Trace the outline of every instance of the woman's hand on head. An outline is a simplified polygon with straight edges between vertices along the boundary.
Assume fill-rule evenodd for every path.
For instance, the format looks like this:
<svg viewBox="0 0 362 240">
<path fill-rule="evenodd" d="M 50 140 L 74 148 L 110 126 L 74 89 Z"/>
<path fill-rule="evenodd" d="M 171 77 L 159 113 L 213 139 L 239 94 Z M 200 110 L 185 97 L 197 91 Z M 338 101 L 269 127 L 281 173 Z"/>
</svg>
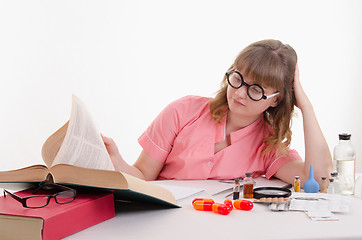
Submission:
<svg viewBox="0 0 362 240">
<path fill-rule="evenodd" d="M 310 107 L 312 106 L 307 96 L 304 91 L 300 82 L 299 73 L 299 69 L 298 64 L 296 64 L 294 77 L 293 88 L 294 93 L 296 100 L 296 106 L 303 111 L 304 108 L 306 107 Z"/>
</svg>

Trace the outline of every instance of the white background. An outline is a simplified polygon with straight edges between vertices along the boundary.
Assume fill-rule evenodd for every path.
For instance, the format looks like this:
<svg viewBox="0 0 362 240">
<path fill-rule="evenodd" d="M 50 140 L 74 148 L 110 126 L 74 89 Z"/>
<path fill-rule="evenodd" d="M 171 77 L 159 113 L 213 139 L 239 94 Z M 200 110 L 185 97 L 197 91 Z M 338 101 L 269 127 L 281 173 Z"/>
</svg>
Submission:
<svg viewBox="0 0 362 240">
<path fill-rule="evenodd" d="M 69 119 L 72 92 L 85 102 L 104 135 L 114 138 L 124 158 L 131 164 L 135 161 L 141 149 L 136 140 L 159 112 L 170 102 L 188 94 L 214 97 L 224 74 L 242 48 L 255 41 L 268 38 L 278 39 L 293 46 L 298 54 L 302 83 L 315 108 L 318 119 L 331 151 L 338 142 L 338 134 L 344 132 L 351 133 L 353 142 L 357 150 L 357 171 L 362 172 L 362 116 L 361 112 L 362 92 L 362 1 L 331 0 L 321 1 L 228 1 L 200 1 L 194 0 L 172 1 L 141 1 L 137 0 L 121 1 L 93 0 L 51 1 L 10 1 L 0 0 L 0 151 L 0 170 L 14 169 L 42 162 L 40 151 L 45 139 Z M 293 147 L 304 157 L 304 143 L 301 113 L 293 121 Z"/>
</svg>

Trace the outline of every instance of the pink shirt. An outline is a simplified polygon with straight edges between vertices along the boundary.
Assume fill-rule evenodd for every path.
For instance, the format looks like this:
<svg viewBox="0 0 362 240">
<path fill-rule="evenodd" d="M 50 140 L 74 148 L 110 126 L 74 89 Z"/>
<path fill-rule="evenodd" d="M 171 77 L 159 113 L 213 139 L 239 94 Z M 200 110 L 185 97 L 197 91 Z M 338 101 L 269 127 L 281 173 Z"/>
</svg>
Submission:
<svg viewBox="0 0 362 240">
<path fill-rule="evenodd" d="M 159 175 L 158 179 L 233 179 L 240 177 L 244 177 L 245 173 L 252 172 L 254 176 L 265 175 L 268 179 L 274 175 L 281 166 L 290 161 L 295 160 L 301 160 L 301 158 L 295 150 L 290 150 L 289 156 L 276 156 L 275 150 L 261 157 L 260 154 L 265 148 L 264 138 L 270 133 L 268 125 L 262 116 L 251 125 L 230 134 L 231 145 L 214 154 L 214 147 L 215 143 L 223 141 L 225 138 L 226 117 L 223 118 L 221 124 L 216 124 L 211 116 L 209 108 L 209 98 L 194 96 L 186 96 L 168 105 L 156 118 L 138 140 L 145 152 L 158 161 L 163 162 L 164 166 Z"/>
</svg>

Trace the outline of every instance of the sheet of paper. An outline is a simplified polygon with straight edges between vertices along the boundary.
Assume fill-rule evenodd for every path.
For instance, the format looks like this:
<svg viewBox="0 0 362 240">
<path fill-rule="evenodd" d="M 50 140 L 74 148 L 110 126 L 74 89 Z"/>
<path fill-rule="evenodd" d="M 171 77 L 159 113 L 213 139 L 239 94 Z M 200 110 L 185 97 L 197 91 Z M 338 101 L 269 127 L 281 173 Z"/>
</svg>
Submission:
<svg viewBox="0 0 362 240">
<path fill-rule="evenodd" d="M 327 209 L 332 212 L 346 213 L 350 211 L 352 205 L 351 200 L 348 196 L 343 196 L 338 194 L 318 193 L 305 193 L 301 192 L 299 193 L 293 192 L 289 210 L 304 211 L 313 211 L 316 209 L 320 210 L 323 209 Z"/>
<path fill-rule="evenodd" d="M 183 186 L 178 183 L 176 182 L 178 181 L 169 180 L 165 181 L 153 181 L 151 182 L 168 190 L 173 194 L 176 200 L 180 200 L 181 199 L 186 198 L 200 192 L 204 191 L 204 189 L 202 188 L 197 187 Z"/>
<path fill-rule="evenodd" d="M 340 220 L 336 217 L 334 215 L 331 211 L 324 209 L 316 209 L 308 211 L 304 212 L 312 219 L 310 220 L 317 221 L 336 221 Z"/>
</svg>

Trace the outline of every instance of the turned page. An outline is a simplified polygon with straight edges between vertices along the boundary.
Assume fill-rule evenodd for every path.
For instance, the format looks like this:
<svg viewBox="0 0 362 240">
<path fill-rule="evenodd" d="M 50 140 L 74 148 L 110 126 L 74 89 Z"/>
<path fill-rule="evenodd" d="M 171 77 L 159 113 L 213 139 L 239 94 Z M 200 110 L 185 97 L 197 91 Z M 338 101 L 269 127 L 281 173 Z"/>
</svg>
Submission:
<svg viewBox="0 0 362 240">
<path fill-rule="evenodd" d="M 52 165 L 61 164 L 68 164 L 86 168 L 109 170 L 114 170 L 113 165 L 106 149 L 101 137 L 100 132 L 93 121 L 85 105 L 80 99 L 73 95 L 72 100 L 72 105 L 71 114 L 66 133 L 63 141 Z"/>
</svg>

